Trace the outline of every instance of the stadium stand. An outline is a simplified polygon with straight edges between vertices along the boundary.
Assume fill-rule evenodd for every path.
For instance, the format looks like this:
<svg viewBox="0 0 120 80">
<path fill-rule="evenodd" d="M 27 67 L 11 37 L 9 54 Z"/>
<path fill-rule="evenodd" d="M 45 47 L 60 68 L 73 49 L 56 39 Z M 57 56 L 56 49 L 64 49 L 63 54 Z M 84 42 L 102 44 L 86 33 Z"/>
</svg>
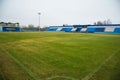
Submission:
<svg viewBox="0 0 120 80">
<path fill-rule="evenodd" d="M 77 29 L 78 28 L 72 28 L 71 32 L 75 32 Z"/>
<path fill-rule="evenodd" d="M 105 32 L 114 32 L 115 27 L 107 26 L 109 27 L 105 27 Z"/>
<path fill-rule="evenodd" d="M 94 33 L 111 33 L 109 34 L 114 33 L 120 33 L 120 24 L 103 24 L 101 25 L 71 25 L 67 26 L 69 25 L 65 26 L 51 26 L 46 30 L 49 31 L 56 31 L 69 32 L 81 32 Z"/>
<path fill-rule="evenodd" d="M 45 31 L 55 31 L 59 28 L 56 27 L 50 27 Z"/>
<path fill-rule="evenodd" d="M 95 32 L 104 32 L 105 28 L 97 28 L 96 27 Z"/>
<path fill-rule="evenodd" d="M 87 28 L 81 28 L 81 31 L 79 32 L 86 32 L 87 30 Z"/>
<path fill-rule="evenodd" d="M 82 28 L 78 28 L 77 27 L 76 32 L 80 32 Z"/>
<path fill-rule="evenodd" d="M 115 28 L 114 32 L 116 33 L 120 33 L 120 28 Z"/>
<path fill-rule="evenodd" d="M 69 32 L 73 29 L 68 27 L 66 28 L 62 28 L 62 30 L 60 31 Z"/>
<path fill-rule="evenodd" d="M 87 31 L 89 33 L 94 33 L 96 28 L 88 28 Z"/>
<path fill-rule="evenodd" d="M 55 31 L 61 31 L 62 29 L 62 27 L 60 27 Z"/>
<path fill-rule="evenodd" d="M 61 31 L 65 31 L 66 29 L 67 28 L 62 28 Z"/>
</svg>

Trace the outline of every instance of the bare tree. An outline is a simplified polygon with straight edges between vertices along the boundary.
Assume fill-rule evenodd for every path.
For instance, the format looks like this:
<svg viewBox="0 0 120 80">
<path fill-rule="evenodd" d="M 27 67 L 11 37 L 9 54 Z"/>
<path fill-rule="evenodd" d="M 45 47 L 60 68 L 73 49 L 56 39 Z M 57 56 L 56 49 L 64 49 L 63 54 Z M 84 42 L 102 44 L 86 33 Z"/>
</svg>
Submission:
<svg viewBox="0 0 120 80">
<path fill-rule="evenodd" d="M 112 21 L 109 19 L 107 19 L 107 20 L 94 22 L 94 25 L 101 25 L 108 24 L 112 24 Z"/>
<path fill-rule="evenodd" d="M 109 18 L 107 21 L 107 24 L 112 24 L 111 20 Z"/>
</svg>

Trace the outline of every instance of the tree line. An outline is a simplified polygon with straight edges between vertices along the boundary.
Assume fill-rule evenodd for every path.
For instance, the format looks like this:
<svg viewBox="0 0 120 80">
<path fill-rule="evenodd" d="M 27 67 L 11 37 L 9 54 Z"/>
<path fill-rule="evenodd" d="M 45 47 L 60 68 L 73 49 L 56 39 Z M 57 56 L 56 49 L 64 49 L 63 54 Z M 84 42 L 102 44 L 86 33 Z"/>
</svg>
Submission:
<svg viewBox="0 0 120 80">
<path fill-rule="evenodd" d="M 43 27 L 38 28 L 40 27 L 35 27 L 35 26 L 31 24 L 27 26 L 22 26 L 21 29 L 23 31 L 40 31 L 38 30 L 43 31 L 45 31 L 48 27 L 47 26 Z"/>
<path fill-rule="evenodd" d="M 107 20 L 94 22 L 94 25 L 101 25 L 112 24 L 112 21 L 109 19 L 107 19 Z"/>
</svg>

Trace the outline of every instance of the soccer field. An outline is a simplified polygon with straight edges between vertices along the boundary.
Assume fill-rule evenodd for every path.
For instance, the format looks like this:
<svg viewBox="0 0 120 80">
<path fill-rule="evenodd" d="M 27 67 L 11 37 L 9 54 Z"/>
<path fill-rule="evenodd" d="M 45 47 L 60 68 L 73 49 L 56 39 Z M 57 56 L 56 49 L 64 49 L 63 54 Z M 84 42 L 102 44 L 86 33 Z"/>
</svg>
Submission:
<svg viewBox="0 0 120 80">
<path fill-rule="evenodd" d="M 96 34 L 78 33 L 74 33 L 54 32 L 37 32 L 31 33 L 26 32 L 16 33 L 9 32 L 7 33 L 0 33 L 0 80 L 120 80 L 120 35 L 108 34 Z"/>
</svg>

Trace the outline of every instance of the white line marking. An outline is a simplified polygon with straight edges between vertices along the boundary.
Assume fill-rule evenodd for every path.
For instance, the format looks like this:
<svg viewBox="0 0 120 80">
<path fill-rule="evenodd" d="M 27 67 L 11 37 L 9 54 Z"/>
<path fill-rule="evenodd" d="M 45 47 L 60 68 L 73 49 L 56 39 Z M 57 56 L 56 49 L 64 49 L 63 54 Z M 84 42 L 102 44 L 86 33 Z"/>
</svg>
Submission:
<svg viewBox="0 0 120 80">
<path fill-rule="evenodd" d="M 89 80 L 94 74 L 100 70 L 102 66 L 112 58 L 116 53 L 120 51 L 120 50 L 115 51 L 111 56 L 110 56 L 97 68 L 92 72 L 90 73 L 82 79 L 80 80 Z"/>
<path fill-rule="evenodd" d="M 33 72 L 26 67 L 18 60 L 14 57 L 4 48 L 3 49 L 0 45 L 1 50 L 9 56 L 16 62 L 14 63 L 17 63 L 20 67 L 21 68 L 34 80 L 42 80 L 38 78 L 40 77 L 39 76 L 34 74 Z"/>
<path fill-rule="evenodd" d="M 78 80 L 80 79 L 71 78 L 73 77 L 64 76 L 60 76 L 56 75 L 58 76 L 53 76 L 46 79 L 47 80 L 49 80 L 57 78 L 61 78 L 73 80 Z"/>
</svg>

